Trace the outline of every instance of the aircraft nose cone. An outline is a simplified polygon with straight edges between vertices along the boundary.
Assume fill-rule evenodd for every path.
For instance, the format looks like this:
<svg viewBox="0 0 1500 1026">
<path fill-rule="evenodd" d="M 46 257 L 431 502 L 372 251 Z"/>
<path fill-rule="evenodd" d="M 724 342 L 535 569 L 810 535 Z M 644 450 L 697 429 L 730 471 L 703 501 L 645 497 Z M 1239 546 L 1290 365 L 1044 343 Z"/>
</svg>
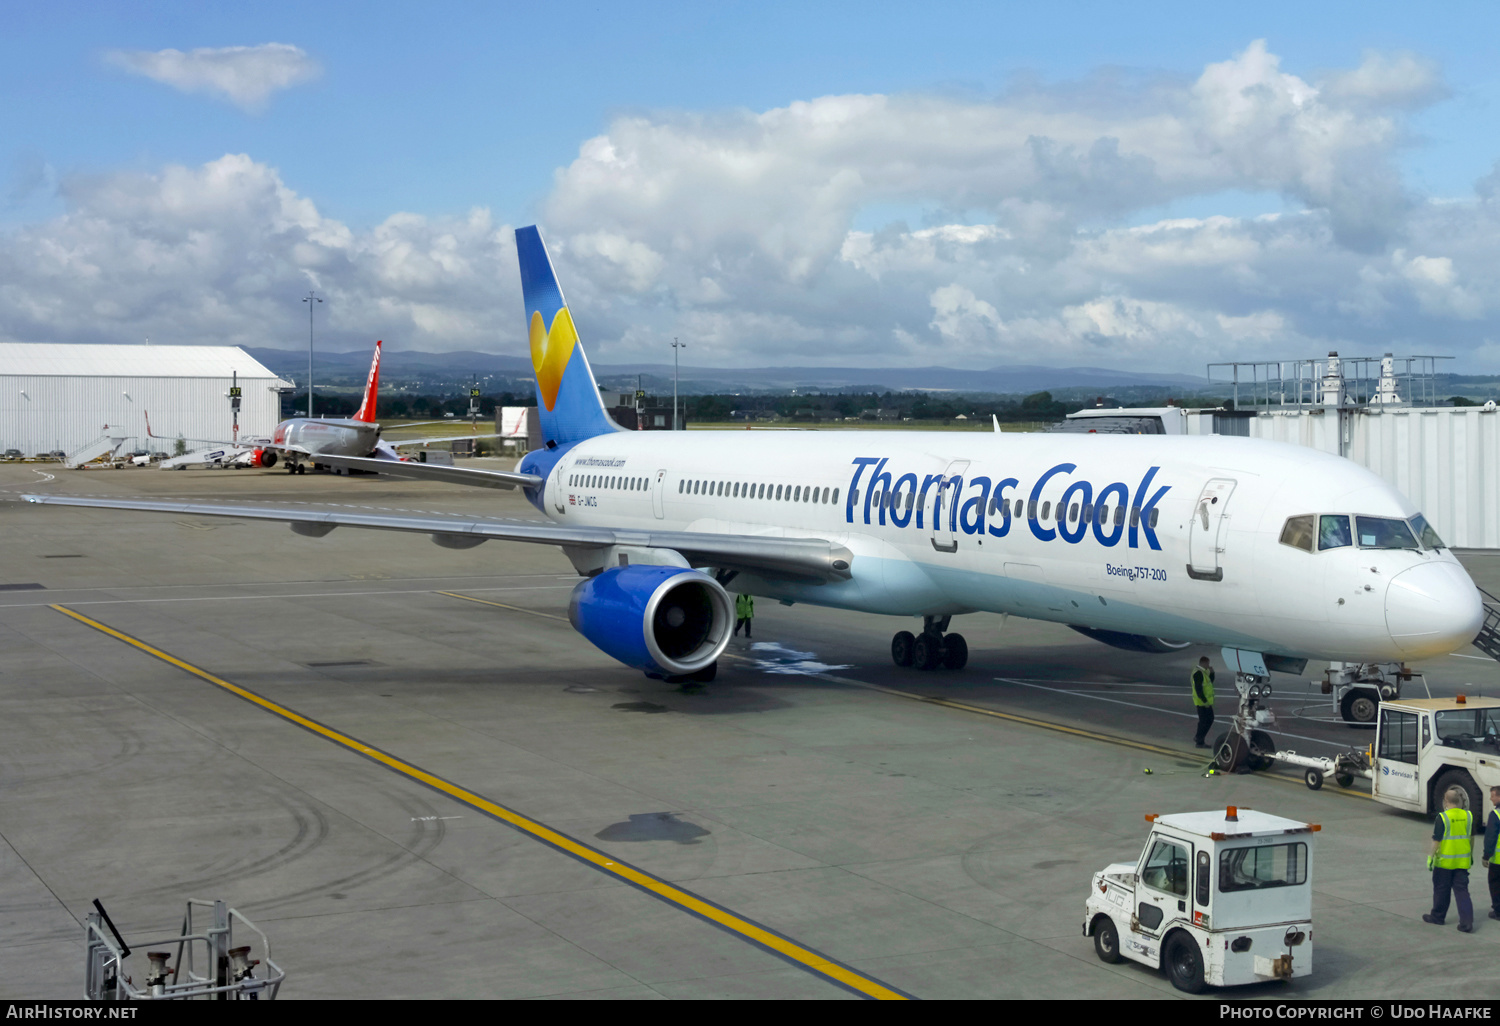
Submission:
<svg viewBox="0 0 1500 1026">
<path fill-rule="evenodd" d="M 1397 646 L 1411 656 L 1430 656 L 1449 653 L 1470 643 L 1478 633 L 1483 620 L 1484 610 L 1478 591 L 1464 569 L 1456 563 L 1431 562 L 1402 571 L 1391 580 L 1386 593 L 1386 620 L 1389 633 Z"/>
</svg>

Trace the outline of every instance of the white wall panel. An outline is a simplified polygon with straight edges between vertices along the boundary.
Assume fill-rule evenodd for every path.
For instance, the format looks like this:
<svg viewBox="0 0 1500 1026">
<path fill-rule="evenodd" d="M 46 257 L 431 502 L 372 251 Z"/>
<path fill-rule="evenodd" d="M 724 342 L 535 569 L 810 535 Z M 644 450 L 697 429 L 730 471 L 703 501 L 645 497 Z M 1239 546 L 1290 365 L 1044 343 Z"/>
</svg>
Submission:
<svg viewBox="0 0 1500 1026">
<path fill-rule="evenodd" d="M 180 435 L 189 440 L 226 440 L 231 437 L 232 413 L 228 397 L 231 378 L 173 377 L 97 377 L 6 374 L 0 366 L 0 448 L 17 448 L 27 455 L 59 449 L 72 451 L 113 429 L 132 440 L 128 447 L 171 451 L 170 440 L 147 443 L 146 415 L 149 411 L 153 432 L 172 439 Z M 274 377 L 250 378 L 238 378 L 243 395 L 240 416 L 240 436 L 269 436 L 280 418 L 280 397 L 272 388 L 284 384 Z"/>
<path fill-rule="evenodd" d="M 1340 453 L 1340 429 L 1347 433 L 1343 451 L 1349 458 L 1372 470 L 1407 496 L 1416 504 L 1447 543 L 1462 548 L 1500 548 L 1500 414 L 1476 407 L 1446 408 L 1363 409 L 1339 414 L 1333 410 L 1262 414 L 1250 423 L 1252 436 L 1309 446 L 1334 454 Z"/>
</svg>

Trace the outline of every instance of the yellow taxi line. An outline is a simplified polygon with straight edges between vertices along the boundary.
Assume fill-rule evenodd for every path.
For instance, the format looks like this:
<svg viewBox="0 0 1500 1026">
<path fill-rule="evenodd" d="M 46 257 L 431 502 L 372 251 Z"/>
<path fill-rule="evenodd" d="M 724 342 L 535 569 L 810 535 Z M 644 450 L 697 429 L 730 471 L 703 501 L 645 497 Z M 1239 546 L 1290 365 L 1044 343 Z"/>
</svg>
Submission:
<svg viewBox="0 0 1500 1026">
<path fill-rule="evenodd" d="M 905 999 L 910 996 L 699 896 L 682 889 L 491 800 L 224 679 L 138 639 L 62 605 L 50 605 L 52 609 L 222 689 L 304 729 L 446 795 L 504 823 L 599 870 L 736 935 L 808 971 L 863 996 L 879 999 Z"/>
</svg>

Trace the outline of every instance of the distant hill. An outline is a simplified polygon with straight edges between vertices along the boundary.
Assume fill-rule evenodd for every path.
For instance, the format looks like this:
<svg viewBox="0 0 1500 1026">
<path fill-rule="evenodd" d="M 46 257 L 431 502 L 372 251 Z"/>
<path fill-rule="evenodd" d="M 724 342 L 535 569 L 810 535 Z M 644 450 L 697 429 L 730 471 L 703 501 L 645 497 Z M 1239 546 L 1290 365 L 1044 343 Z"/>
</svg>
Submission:
<svg viewBox="0 0 1500 1026">
<path fill-rule="evenodd" d="M 1064 388 L 1109 389 L 1152 387 L 1203 390 L 1209 387 L 1208 379 L 1197 375 L 1138 373 L 1091 367 L 1056 368 L 1028 365 L 969 370 L 940 367 L 904 368 L 783 367 L 741 368 L 709 368 L 685 365 L 680 368 L 680 390 L 687 394 L 750 392 L 782 392 L 792 389 L 862 392 L 923 390 L 1011 394 Z M 526 386 L 533 376 L 529 358 L 472 352 L 432 353 L 388 350 L 382 356 L 382 381 L 442 389 L 466 386 L 476 376 L 485 380 L 486 391 Z M 315 353 L 314 381 L 334 386 L 362 385 L 369 367 L 370 350 Z M 638 374 L 650 392 L 671 391 L 671 364 L 594 364 L 600 383 L 633 388 Z M 246 351 L 278 375 L 302 382 L 307 372 L 306 354 L 293 350 L 250 348 Z"/>
</svg>

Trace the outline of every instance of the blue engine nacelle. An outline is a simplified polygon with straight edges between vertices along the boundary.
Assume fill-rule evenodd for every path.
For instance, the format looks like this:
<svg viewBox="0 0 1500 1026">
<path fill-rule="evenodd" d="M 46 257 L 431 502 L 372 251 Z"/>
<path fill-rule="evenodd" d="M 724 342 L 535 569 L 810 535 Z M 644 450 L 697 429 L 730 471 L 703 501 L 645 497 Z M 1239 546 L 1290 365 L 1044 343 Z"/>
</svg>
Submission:
<svg viewBox="0 0 1500 1026">
<path fill-rule="evenodd" d="M 672 677 L 687 676 L 703 671 L 716 661 L 728 643 L 734 622 L 733 605 L 725 589 L 712 578 L 698 571 L 673 566 L 633 565 L 609 569 L 578 584 L 570 596 L 569 619 L 576 630 L 602 651 L 625 664 L 651 674 Z"/>
</svg>

